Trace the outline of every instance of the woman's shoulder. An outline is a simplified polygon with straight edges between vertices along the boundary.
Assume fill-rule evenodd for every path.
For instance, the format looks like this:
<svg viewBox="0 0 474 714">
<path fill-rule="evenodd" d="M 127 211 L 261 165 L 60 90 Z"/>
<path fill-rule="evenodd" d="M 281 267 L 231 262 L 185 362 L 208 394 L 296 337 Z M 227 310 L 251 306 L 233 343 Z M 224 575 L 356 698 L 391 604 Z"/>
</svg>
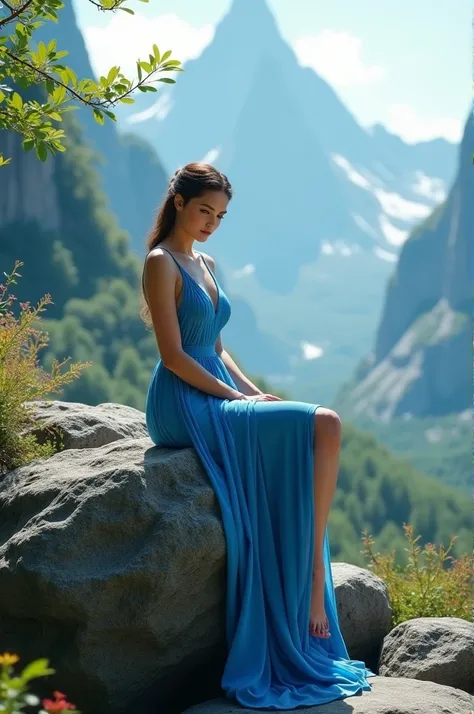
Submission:
<svg viewBox="0 0 474 714">
<path fill-rule="evenodd" d="M 151 266 L 151 268 L 156 275 L 156 277 L 160 277 L 160 273 L 162 274 L 179 275 L 180 271 L 178 270 L 179 264 L 172 254 L 158 244 L 148 252 L 145 258 L 144 272 L 148 270 L 148 266 Z"/>
<path fill-rule="evenodd" d="M 216 266 L 215 267 L 215 262 L 213 258 L 209 254 L 205 253 L 202 251 L 200 251 L 201 256 L 208 262 L 213 269 L 214 270 Z"/>
</svg>

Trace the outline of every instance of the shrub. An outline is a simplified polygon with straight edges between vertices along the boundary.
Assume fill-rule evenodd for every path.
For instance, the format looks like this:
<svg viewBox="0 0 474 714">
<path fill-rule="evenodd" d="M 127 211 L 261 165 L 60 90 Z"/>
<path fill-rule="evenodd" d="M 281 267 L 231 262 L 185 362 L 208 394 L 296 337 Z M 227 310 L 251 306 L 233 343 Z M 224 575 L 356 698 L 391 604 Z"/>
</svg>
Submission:
<svg viewBox="0 0 474 714">
<path fill-rule="evenodd" d="M 3 273 L 7 278 L 6 284 L 0 284 L 0 474 L 27 463 L 35 458 L 49 456 L 58 449 L 56 434 L 54 443 L 48 440 L 41 444 L 33 433 L 28 433 L 28 429 L 34 422 L 31 405 L 25 404 L 36 399 L 44 399 L 51 393 L 60 392 L 62 385 L 67 384 L 79 376 L 83 368 L 90 366 L 91 362 L 79 362 L 72 364 L 64 374 L 59 371 L 69 358 L 60 363 L 54 359 L 51 373 L 44 371 L 39 365 L 37 358 L 38 351 L 49 343 L 48 334 L 35 328 L 35 320 L 41 320 L 38 316 L 52 300 L 48 293 L 39 302 L 36 308 L 31 308 L 29 302 L 19 303 L 21 310 L 18 318 L 10 308 L 17 297 L 8 293 L 10 284 L 16 282 L 15 277 L 22 277 L 16 270 L 24 264 L 17 260 L 11 274 Z"/>
<path fill-rule="evenodd" d="M 370 559 L 369 568 L 386 583 L 392 608 L 392 627 L 406 620 L 421 617 L 456 617 L 473 621 L 473 611 L 472 592 L 474 565 L 472 554 L 464 554 L 456 560 L 449 554 L 457 536 L 452 536 L 447 550 L 440 544 L 438 552 L 432 542 L 420 547 L 417 543 L 420 537 L 413 538 L 413 527 L 404 523 L 403 528 L 410 546 L 404 549 L 408 554 L 408 563 L 403 567 L 395 563 L 395 548 L 388 554 L 373 553 L 374 540 L 367 534 L 367 530 L 363 530 L 363 541 L 366 549 L 360 552 Z"/>
</svg>

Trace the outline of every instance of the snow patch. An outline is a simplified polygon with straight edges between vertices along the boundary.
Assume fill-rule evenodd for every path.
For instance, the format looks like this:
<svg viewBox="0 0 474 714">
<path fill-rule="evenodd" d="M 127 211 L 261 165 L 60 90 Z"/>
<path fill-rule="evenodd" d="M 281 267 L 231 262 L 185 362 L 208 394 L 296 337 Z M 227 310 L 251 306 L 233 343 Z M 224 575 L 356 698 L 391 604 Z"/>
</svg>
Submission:
<svg viewBox="0 0 474 714">
<path fill-rule="evenodd" d="M 441 203 L 445 198 L 447 194 L 446 189 L 446 184 L 442 179 L 430 177 L 424 174 L 420 170 L 415 173 L 417 181 L 412 187 L 413 191 L 437 203 Z"/>
<path fill-rule="evenodd" d="M 381 214 L 379 217 L 379 221 L 380 227 L 387 241 L 392 245 L 398 246 L 403 245 L 408 236 L 409 232 L 408 230 L 401 230 L 392 225 L 385 215 Z"/>
<path fill-rule="evenodd" d="M 306 360 L 311 360 L 319 358 L 323 355 L 324 351 L 320 346 L 312 344 L 308 342 L 303 341 L 299 343 L 303 353 L 303 358 Z"/>
<path fill-rule="evenodd" d="M 397 262 L 398 258 L 396 254 L 390 252 L 384 249 L 379 246 L 375 246 L 373 249 L 374 254 L 379 258 L 387 262 Z"/>
</svg>

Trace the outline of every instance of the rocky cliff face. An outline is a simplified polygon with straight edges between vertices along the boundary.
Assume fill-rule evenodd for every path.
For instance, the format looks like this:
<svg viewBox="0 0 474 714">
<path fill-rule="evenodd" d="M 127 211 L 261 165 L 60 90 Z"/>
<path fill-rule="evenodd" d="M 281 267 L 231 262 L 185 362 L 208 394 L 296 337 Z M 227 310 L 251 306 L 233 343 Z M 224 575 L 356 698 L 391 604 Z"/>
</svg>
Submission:
<svg viewBox="0 0 474 714">
<path fill-rule="evenodd" d="M 57 188 L 54 179 L 54 161 L 43 163 L 39 161 L 34 151 L 25 153 L 18 138 L 15 134 L 3 131 L 0 143 L 1 151 L 13 160 L 9 166 L 2 169 L 0 199 L 0 227 L 20 221 L 34 221 L 40 223 L 45 229 L 55 231 L 59 229 L 60 223 L 60 211 Z"/>
<path fill-rule="evenodd" d="M 414 231 L 403 247 L 397 267 L 388 288 L 374 351 L 357 372 L 355 384 L 345 390 L 340 402 L 355 416 L 362 415 L 386 421 L 394 416 L 409 413 L 416 416 L 439 415 L 462 411 L 470 405 L 472 349 L 471 319 L 472 287 L 474 268 L 472 248 L 472 227 L 474 215 L 472 165 L 473 129 L 468 120 L 461 146 L 458 174 L 446 201 L 435 210 L 430 217 Z"/>
</svg>

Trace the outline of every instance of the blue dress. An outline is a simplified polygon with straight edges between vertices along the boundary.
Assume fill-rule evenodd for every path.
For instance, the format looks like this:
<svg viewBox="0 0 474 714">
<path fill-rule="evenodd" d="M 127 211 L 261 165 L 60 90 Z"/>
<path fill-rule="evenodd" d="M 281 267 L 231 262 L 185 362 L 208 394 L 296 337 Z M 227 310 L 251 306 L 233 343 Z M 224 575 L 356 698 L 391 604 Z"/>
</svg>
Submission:
<svg viewBox="0 0 474 714">
<path fill-rule="evenodd" d="M 153 371 L 146 398 L 146 421 L 150 437 L 158 447 L 194 447 L 208 475 L 220 506 L 227 548 L 226 633 L 228 649 L 221 685 L 227 697 L 249 708 L 276 710 L 316 705 L 347 697 L 372 688 L 367 678 L 376 675 L 361 661 L 350 659 L 339 626 L 331 567 L 327 528 L 324 541 L 325 589 L 325 606 L 331 637 L 323 640 L 309 633 L 312 568 L 314 549 L 313 462 L 314 415 L 319 405 L 295 401 L 259 402 L 223 399 L 201 391 L 178 377 L 159 360 Z M 214 347 L 220 331 L 229 319 L 232 306 L 207 264 L 219 295 L 216 307 L 205 289 L 185 270 L 169 251 L 175 261 L 183 278 L 183 290 L 178 312 L 183 350 L 214 375 L 233 388 L 238 388 Z"/>
</svg>

